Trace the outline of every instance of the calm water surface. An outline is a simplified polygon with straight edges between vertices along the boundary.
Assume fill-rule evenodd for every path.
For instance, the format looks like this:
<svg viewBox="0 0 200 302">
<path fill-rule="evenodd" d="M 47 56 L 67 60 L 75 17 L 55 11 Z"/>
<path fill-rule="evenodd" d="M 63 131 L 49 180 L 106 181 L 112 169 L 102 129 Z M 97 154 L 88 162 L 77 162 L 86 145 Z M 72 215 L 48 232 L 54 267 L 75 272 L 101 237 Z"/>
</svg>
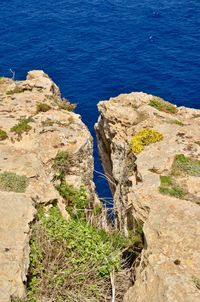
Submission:
<svg viewBox="0 0 200 302">
<path fill-rule="evenodd" d="M 84 121 L 94 136 L 93 126 L 98 116 L 96 105 L 99 100 L 106 99 L 124 92 L 143 91 L 158 95 L 179 105 L 200 108 L 200 0 L 116 0 L 47 0 L 1 0 L 0 25 L 0 75 L 10 76 L 9 68 L 12 68 L 16 73 L 16 79 L 24 79 L 27 72 L 32 69 L 42 69 L 51 76 L 61 89 L 63 95 L 78 104 L 77 112 L 81 114 Z M 97 188 L 101 196 L 108 196 L 109 192 L 105 184 L 101 179 L 96 177 Z M 95 146 L 96 169 L 101 170 L 97 155 L 97 151 Z"/>
</svg>

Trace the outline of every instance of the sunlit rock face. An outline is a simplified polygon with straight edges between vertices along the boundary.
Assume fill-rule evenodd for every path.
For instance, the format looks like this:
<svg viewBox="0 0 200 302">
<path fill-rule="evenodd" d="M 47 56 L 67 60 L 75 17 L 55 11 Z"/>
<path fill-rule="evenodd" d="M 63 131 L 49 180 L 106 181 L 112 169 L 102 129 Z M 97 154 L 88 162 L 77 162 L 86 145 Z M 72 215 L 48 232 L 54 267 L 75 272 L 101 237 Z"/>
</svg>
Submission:
<svg viewBox="0 0 200 302">
<path fill-rule="evenodd" d="M 120 95 L 107 101 L 103 101 L 98 104 L 100 116 L 95 127 L 97 135 L 99 150 L 105 173 L 110 180 L 110 187 L 114 197 L 114 203 L 116 214 L 116 225 L 127 235 L 132 232 L 138 223 L 143 223 L 145 246 L 141 256 L 141 261 L 137 267 L 134 281 L 124 298 L 124 302 L 183 302 L 190 301 L 199 302 L 200 296 L 200 211 L 200 111 L 183 107 L 177 107 L 165 102 L 161 99 L 144 93 L 131 93 Z M 160 139 L 156 141 L 144 133 L 152 133 L 152 129 L 160 134 Z M 142 150 L 138 151 L 137 144 L 142 145 Z"/>
<path fill-rule="evenodd" d="M 93 145 L 92 138 L 87 128 L 83 123 L 79 115 L 69 111 L 70 104 L 66 107 L 60 95 L 59 87 L 42 71 L 30 71 L 25 81 L 16 81 L 4 78 L 0 78 L 0 130 L 0 175 L 0 259 L 0 301 L 5 302 L 11 301 L 11 297 L 20 298 L 25 297 L 25 290 L 26 276 L 29 264 L 29 243 L 31 224 L 36 213 L 35 206 L 39 203 L 47 204 L 57 203 L 64 217 L 68 218 L 64 203 L 54 186 L 60 181 L 55 179 L 55 171 L 53 167 L 54 159 L 59 151 L 67 151 L 71 157 L 67 173 L 68 177 L 67 182 L 74 185 L 74 180 L 77 185 L 83 184 L 90 195 L 91 203 L 98 202 L 93 181 Z"/>
</svg>

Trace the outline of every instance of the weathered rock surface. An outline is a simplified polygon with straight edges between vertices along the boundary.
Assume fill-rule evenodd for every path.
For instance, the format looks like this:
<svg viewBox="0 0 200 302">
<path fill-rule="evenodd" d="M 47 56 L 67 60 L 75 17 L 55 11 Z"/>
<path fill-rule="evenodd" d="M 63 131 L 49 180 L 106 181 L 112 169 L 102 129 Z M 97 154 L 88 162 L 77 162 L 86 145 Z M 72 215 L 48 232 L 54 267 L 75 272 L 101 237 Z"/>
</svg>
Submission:
<svg viewBox="0 0 200 302">
<path fill-rule="evenodd" d="M 52 167 L 53 161 L 59 150 L 67 151 L 71 154 L 72 160 L 70 161 L 68 182 L 73 184 L 73 180 L 78 178 L 80 184 L 84 184 L 91 194 L 91 202 L 94 202 L 96 196 L 94 192 L 93 173 L 92 138 L 87 128 L 82 122 L 79 115 L 60 108 L 62 100 L 60 96 L 60 91 L 53 81 L 43 71 L 30 71 L 25 81 L 14 81 L 6 78 L 0 79 L 0 129 L 6 131 L 8 138 L 0 141 L 0 173 L 5 172 L 13 172 L 20 176 L 25 175 L 29 181 L 25 193 L 7 192 L 4 190 L 0 190 L 0 219 L 1 223 L 0 230 L 0 302 L 9 302 L 12 297 L 19 298 L 23 298 L 25 294 L 25 289 L 26 275 L 29 263 L 29 250 L 30 224 L 33 220 L 35 211 L 34 207 L 36 203 L 41 203 L 48 204 L 52 202 L 57 202 L 63 215 L 67 218 L 67 213 L 62 199 L 54 187 L 54 178 L 55 172 Z M 11 128 L 17 124 L 21 118 L 31 118 L 31 120 L 28 124 L 32 129 L 19 135 L 11 131 Z M 43 112 L 37 112 L 36 107 L 38 103 L 44 103 L 50 106 L 50 110 Z"/>
<path fill-rule="evenodd" d="M 142 253 L 140 265 L 136 269 L 136 281 L 124 297 L 124 302 L 195 302 L 200 301 L 200 292 L 198 282 L 200 282 L 200 212 L 199 199 L 200 177 L 191 176 L 186 174 L 177 177 L 177 181 L 187 192 L 186 197 L 176 198 L 174 196 L 164 195 L 159 192 L 160 180 L 160 175 L 170 175 L 174 159 L 176 154 L 181 154 L 194 159 L 200 159 L 200 132 L 200 111 L 179 106 L 175 114 L 162 112 L 148 105 L 154 96 L 141 93 L 132 93 L 118 96 L 109 100 L 100 102 L 98 106 L 100 115 L 96 128 L 99 149 L 105 172 L 111 181 L 110 186 L 113 193 L 118 227 L 127 234 L 134 229 L 138 222 L 144 223 L 143 227 L 145 239 L 145 247 Z M 163 134 L 164 140 L 148 145 L 137 157 L 132 153 L 128 152 L 131 137 L 144 128 L 152 128 Z"/>
</svg>

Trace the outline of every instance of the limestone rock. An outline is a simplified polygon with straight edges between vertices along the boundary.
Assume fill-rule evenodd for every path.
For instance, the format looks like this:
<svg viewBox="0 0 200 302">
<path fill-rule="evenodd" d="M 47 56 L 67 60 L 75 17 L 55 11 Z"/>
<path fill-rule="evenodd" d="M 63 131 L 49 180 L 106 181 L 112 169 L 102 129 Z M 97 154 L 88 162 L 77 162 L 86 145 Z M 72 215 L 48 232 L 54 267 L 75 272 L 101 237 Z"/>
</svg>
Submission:
<svg viewBox="0 0 200 302">
<path fill-rule="evenodd" d="M 69 178 L 72 174 L 82 184 L 86 186 L 91 198 L 91 203 L 96 200 L 95 187 L 93 181 L 93 145 L 92 138 L 87 128 L 81 120 L 79 115 L 63 109 L 62 102 L 59 89 L 53 81 L 42 71 L 30 71 L 25 81 L 14 81 L 10 79 L 3 79 L 0 83 L 0 129 L 6 131 L 8 138 L 4 140 L 0 140 L 0 173 L 7 173 L 13 177 L 13 172 L 19 177 L 24 175 L 27 179 L 27 186 L 25 192 L 21 193 L 13 192 L 6 192 L 6 189 L 0 185 L 0 219 L 1 223 L 0 230 L 0 257 L 0 302 L 9 302 L 11 297 L 18 298 L 23 298 L 25 294 L 26 275 L 29 262 L 29 250 L 30 224 L 33 219 L 34 213 L 34 205 L 38 203 L 43 203 L 46 205 L 56 202 L 61 212 L 66 219 L 69 219 L 69 215 L 66 210 L 64 203 L 54 186 L 55 171 L 53 167 L 54 160 L 59 150 L 69 152 L 71 158 L 68 170 Z M 23 132 L 19 133 L 11 128 L 15 127 L 22 119 L 26 119 L 28 126 Z M 37 104 L 41 105 L 40 111 Z"/>
<path fill-rule="evenodd" d="M 200 301 L 200 292 L 194 280 L 200 280 L 200 220 L 199 177 L 185 173 L 174 178 L 185 193 L 180 198 L 159 193 L 160 181 L 160 175 L 171 177 L 172 165 L 177 154 L 181 154 L 195 160 L 200 160 L 200 146 L 196 142 L 200 141 L 200 111 L 183 107 L 173 108 L 174 113 L 160 111 L 149 104 L 155 97 L 142 93 L 131 93 L 118 96 L 107 101 L 100 102 L 98 106 L 100 114 L 98 122 L 95 126 L 101 158 L 105 172 L 111 181 L 110 186 L 114 196 L 117 220 L 117 226 L 126 234 L 135 228 L 136 223 L 143 223 L 143 227 L 145 239 L 145 245 L 142 255 L 140 264 L 136 271 L 136 281 L 124 297 L 124 302 L 195 302 Z M 133 136 L 145 128 L 155 129 L 163 135 L 163 140 L 146 146 L 141 153 L 130 155 L 129 148 L 130 142 Z"/>
</svg>

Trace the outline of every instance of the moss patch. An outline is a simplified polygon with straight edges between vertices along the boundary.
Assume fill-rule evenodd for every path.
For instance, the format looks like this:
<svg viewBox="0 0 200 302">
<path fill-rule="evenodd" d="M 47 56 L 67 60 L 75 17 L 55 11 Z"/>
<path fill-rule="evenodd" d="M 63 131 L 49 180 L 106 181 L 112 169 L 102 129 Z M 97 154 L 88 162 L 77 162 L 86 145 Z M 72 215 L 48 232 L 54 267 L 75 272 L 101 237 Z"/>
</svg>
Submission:
<svg viewBox="0 0 200 302">
<path fill-rule="evenodd" d="M 50 110 L 51 108 L 49 105 L 45 103 L 39 102 L 38 104 L 37 102 L 36 109 L 36 113 L 42 112 L 46 112 Z"/>
<path fill-rule="evenodd" d="M 135 153 L 138 154 L 144 150 L 145 146 L 161 141 L 163 139 L 163 135 L 154 129 L 147 128 L 140 131 L 134 136 L 133 137 L 130 143 L 130 150 Z"/>
<path fill-rule="evenodd" d="M 7 134 L 4 130 L 0 129 L 0 141 L 2 141 L 8 138 Z"/>
<path fill-rule="evenodd" d="M 149 103 L 149 105 L 155 108 L 160 111 L 164 111 L 163 112 L 175 114 L 177 111 L 177 110 L 176 106 L 167 101 L 166 101 L 159 97 L 154 96 Z"/>
<path fill-rule="evenodd" d="M 33 128 L 28 124 L 33 121 L 32 118 L 22 118 L 24 119 L 20 119 L 20 121 L 14 126 L 10 129 L 11 132 L 15 132 L 16 134 L 20 135 L 25 132 L 26 133 L 27 133 Z"/>
<path fill-rule="evenodd" d="M 0 190 L 5 191 L 11 191 L 20 193 L 24 193 L 28 184 L 28 180 L 27 180 L 26 176 L 20 176 L 12 172 L 2 172 L 4 173 L 0 173 Z"/>
<path fill-rule="evenodd" d="M 167 176 L 161 175 L 160 178 L 160 183 L 161 183 L 159 188 L 159 192 L 163 194 L 171 196 L 182 199 L 186 194 L 186 193 L 175 181 L 171 176 Z"/>
<path fill-rule="evenodd" d="M 193 176 L 200 177 L 200 161 L 198 160 L 187 157 L 185 155 L 181 154 L 177 154 L 175 157 L 172 167 L 172 175 L 177 176 L 183 175 L 186 174 Z"/>
</svg>

